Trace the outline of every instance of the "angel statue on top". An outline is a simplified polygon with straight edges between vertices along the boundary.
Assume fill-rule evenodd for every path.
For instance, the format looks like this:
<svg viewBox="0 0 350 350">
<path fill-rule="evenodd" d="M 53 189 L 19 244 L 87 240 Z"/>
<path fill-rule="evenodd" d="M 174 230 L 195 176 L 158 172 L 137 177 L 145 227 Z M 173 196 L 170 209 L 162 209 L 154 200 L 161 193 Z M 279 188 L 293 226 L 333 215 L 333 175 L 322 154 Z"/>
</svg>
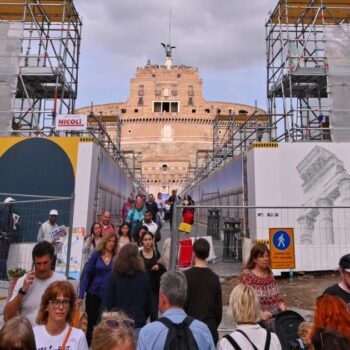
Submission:
<svg viewBox="0 0 350 350">
<path fill-rule="evenodd" d="M 166 55 L 167 58 L 171 58 L 172 56 L 172 49 L 176 48 L 175 46 L 171 46 L 171 44 L 166 44 L 162 43 L 160 44 L 164 47 Z"/>
</svg>

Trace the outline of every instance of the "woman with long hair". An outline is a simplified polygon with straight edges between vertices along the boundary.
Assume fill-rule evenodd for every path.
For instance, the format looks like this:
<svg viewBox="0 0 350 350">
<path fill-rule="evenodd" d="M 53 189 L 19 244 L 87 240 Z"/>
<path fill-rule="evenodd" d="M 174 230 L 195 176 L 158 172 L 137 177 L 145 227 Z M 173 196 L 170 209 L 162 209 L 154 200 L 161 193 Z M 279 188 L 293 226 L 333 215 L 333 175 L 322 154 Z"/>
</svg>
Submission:
<svg viewBox="0 0 350 350">
<path fill-rule="evenodd" d="M 89 236 L 85 237 L 83 248 L 82 253 L 83 251 L 85 261 L 87 261 L 95 250 L 98 245 L 98 244 L 102 237 L 102 227 L 101 223 L 96 221 L 92 224 Z"/>
<path fill-rule="evenodd" d="M 140 248 L 142 247 L 142 240 L 141 238 L 144 233 L 149 232 L 148 229 L 148 227 L 144 225 L 140 225 L 136 230 L 136 234 L 131 238 L 133 238 L 133 242 Z"/>
<path fill-rule="evenodd" d="M 189 194 L 185 194 L 182 204 L 182 205 L 186 207 L 184 208 L 182 214 L 184 224 L 185 223 L 192 225 L 194 221 L 194 213 L 195 209 L 192 206 L 196 205 L 192 198 Z"/>
<path fill-rule="evenodd" d="M 148 317 L 157 317 L 151 313 L 154 312 L 153 301 L 151 294 L 149 279 L 145 271 L 144 261 L 139 255 L 138 247 L 134 244 L 130 243 L 122 247 L 117 256 L 114 264 L 113 271 L 110 277 L 108 285 L 102 305 L 102 311 L 120 310 L 127 314 L 135 323 L 135 330 L 137 335 L 140 328 L 144 326 Z"/>
<path fill-rule="evenodd" d="M 132 240 L 130 230 L 130 226 L 129 224 L 124 222 L 120 227 L 119 232 L 119 249 L 123 247 L 125 245 L 132 242 Z"/>
<path fill-rule="evenodd" d="M 14 317 L 6 322 L 3 326 L 0 331 L 0 349 L 3 350 L 7 349 L 26 350 L 36 350 L 36 346 L 35 339 L 32 327 L 28 319 L 21 317 Z"/>
<path fill-rule="evenodd" d="M 149 277 L 151 290 L 153 299 L 154 313 L 152 314 L 157 315 L 158 311 L 158 302 L 159 296 L 160 280 L 161 276 L 166 270 L 164 266 L 159 262 L 161 256 L 159 252 L 155 248 L 154 243 L 154 239 L 153 235 L 149 232 L 144 232 L 141 237 L 142 244 L 142 248 L 140 251 L 140 255 L 144 262 L 146 271 Z M 151 319 L 152 322 L 156 319 Z"/>
<path fill-rule="evenodd" d="M 255 290 L 252 286 L 240 284 L 235 287 L 231 293 L 229 301 L 229 305 L 232 316 L 237 325 L 237 329 L 230 334 L 225 336 L 219 341 L 218 350 L 229 350 L 239 347 L 234 347 L 230 344 L 236 343 L 241 349 L 247 350 L 254 349 L 253 344 L 254 344 L 256 350 L 262 350 L 266 349 L 275 350 L 282 350 L 281 345 L 276 335 L 267 330 L 263 329 L 258 323 L 261 318 L 261 311 L 259 299 Z"/>
<path fill-rule="evenodd" d="M 327 294 L 317 298 L 316 303 L 316 307 L 314 315 L 314 319 L 313 328 L 311 333 L 314 334 L 317 328 L 323 328 L 333 330 L 340 334 L 350 338 L 350 314 L 348 310 L 347 304 L 340 298 L 336 296 Z"/>
<path fill-rule="evenodd" d="M 345 337 L 345 336 L 340 334 L 333 330 L 322 328 L 316 328 L 311 340 L 312 345 L 314 350 L 329 350 L 327 349 L 336 350 L 350 350 L 350 341 L 349 337 Z"/>
<path fill-rule="evenodd" d="M 134 350 L 136 347 L 136 342 L 133 331 L 134 327 L 134 321 L 128 318 L 126 314 L 119 312 L 111 312 L 107 313 L 103 313 L 101 319 L 101 323 L 95 327 L 93 335 L 91 350 L 95 350 Z"/>
<path fill-rule="evenodd" d="M 74 289 L 70 283 L 66 281 L 58 281 L 51 284 L 45 291 L 42 297 L 40 306 L 36 322 L 39 325 L 33 328 L 37 349 L 60 349 L 83 350 L 88 350 L 88 346 L 86 340 L 85 335 L 82 330 L 75 328 L 71 326 L 75 309 L 76 297 Z"/>
<path fill-rule="evenodd" d="M 265 244 L 257 243 L 252 247 L 249 258 L 241 277 L 241 283 L 249 285 L 255 288 L 256 291 L 259 298 L 262 309 L 262 325 L 267 328 L 271 329 L 273 321 L 273 317 L 282 311 L 286 311 L 286 306 L 280 292 L 270 267 L 270 253 L 268 248 Z"/>
<path fill-rule="evenodd" d="M 114 256 L 116 255 L 118 246 L 118 240 L 115 234 L 111 232 L 104 235 L 100 241 L 95 251 L 87 262 L 82 274 L 78 296 L 79 296 L 78 305 L 82 305 L 85 294 L 86 294 L 86 302 L 85 302 L 88 319 L 88 324 L 86 336 L 90 347 L 93 329 L 97 322 L 102 299 L 108 284 L 108 280 L 112 269 Z"/>
</svg>

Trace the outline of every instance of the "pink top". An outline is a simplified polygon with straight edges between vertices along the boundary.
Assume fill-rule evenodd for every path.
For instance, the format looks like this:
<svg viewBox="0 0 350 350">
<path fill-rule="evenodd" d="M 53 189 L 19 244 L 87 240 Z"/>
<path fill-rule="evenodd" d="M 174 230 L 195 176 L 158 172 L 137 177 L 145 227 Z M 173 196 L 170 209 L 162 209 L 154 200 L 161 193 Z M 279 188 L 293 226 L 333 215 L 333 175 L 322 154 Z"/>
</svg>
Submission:
<svg viewBox="0 0 350 350">
<path fill-rule="evenodd" d="M 112 233 L 116 234 L 117 232 L 117 231 L 115 226 L 111 224 L 105 225 L 101 222 L 102 230 L 102 236 L 108 233 Z"/>
<path fill-rule="evenodd" d="M 241 277 L 241 283 L 254 287 L 256 291 L 260 301 L 262 311 L 269 311 L 272 315 L 276 315 L 279 311 L 279 304 L 284 301 L 280 294 L 280 292 L 273 275 L 272 274 L 265 277 L 260 277 L 256 275 L 250 270 L 244 270 Z"/>
</svg>

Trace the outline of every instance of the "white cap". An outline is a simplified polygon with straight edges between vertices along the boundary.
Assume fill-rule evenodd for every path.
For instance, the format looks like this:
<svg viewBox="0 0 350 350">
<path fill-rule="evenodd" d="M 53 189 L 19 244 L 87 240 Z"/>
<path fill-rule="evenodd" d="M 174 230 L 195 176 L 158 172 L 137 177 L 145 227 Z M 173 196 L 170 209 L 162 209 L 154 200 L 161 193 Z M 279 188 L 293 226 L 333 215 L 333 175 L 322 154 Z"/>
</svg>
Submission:
<svg viewBox="0 0 350 350">
<path fill-rule="evenodd" d="M 15 201 L 16 200 L 11 197 L 7 197 L 4 201 L 4 203 L 8 203 L 15 202 Z"/>
<path fill-rule="evenodd" d="M 58 216 L 58 211 L 56 209 L 52 209 L 51 211 L 50 209 L 49 215 L 52 216 Z"/>
</svg>

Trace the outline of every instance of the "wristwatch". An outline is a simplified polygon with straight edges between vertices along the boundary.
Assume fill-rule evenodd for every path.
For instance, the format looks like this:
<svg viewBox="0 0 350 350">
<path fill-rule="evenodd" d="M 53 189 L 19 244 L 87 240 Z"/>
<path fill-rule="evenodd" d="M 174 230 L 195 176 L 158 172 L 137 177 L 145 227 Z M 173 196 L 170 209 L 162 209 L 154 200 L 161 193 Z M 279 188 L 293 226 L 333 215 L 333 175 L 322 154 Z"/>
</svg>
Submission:
<svg viewBox="0 0 350 350">
<path fill-rule="evenodd" d="M 22 286 L 18 291 L 18 293 L 22 295 L 26 295 L 27 292 L 22 289 Z"/>
</svg>

